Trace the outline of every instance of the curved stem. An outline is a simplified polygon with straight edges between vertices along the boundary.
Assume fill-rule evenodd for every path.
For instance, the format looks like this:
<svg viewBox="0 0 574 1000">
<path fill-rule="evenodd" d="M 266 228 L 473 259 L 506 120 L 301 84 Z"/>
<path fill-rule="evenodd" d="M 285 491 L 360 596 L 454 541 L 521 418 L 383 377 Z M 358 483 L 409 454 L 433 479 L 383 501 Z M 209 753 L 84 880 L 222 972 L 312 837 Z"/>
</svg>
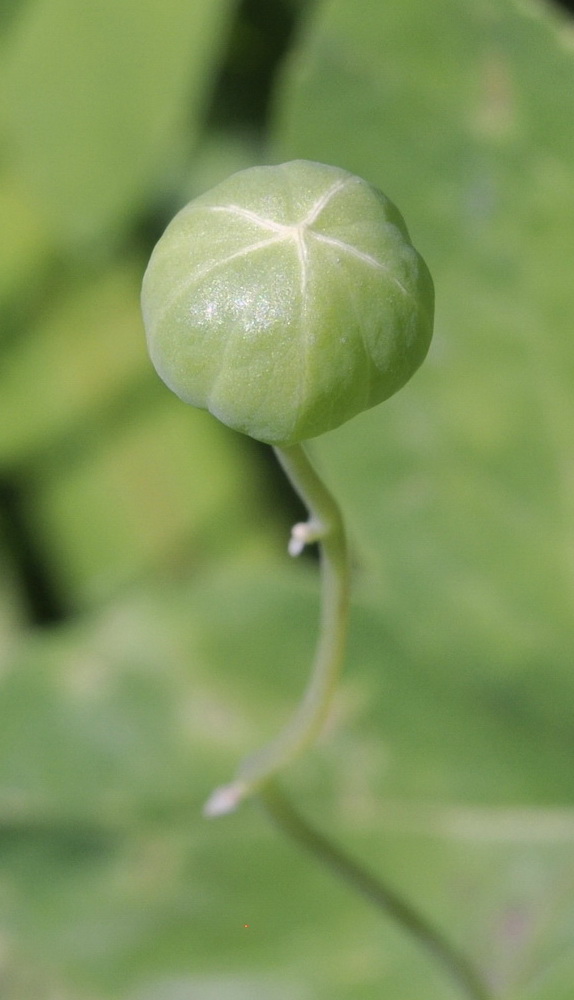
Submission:
<svg viewBox="0 0 574 1000">
<path fill-rule="evenodd" d="M 459 953 L 457 949 L 398 893 L 368 871 L 304 820 L 273 781 L 269 783 L 259 791 L 259 797 L 271 818 L 281 830 L 330 869 L 338 877 L 346 881 L 379 909 L 385 912 L 428 949 L 458 983 L 469 1000 L 491 1000 L 491 995 L 478 973 L 463 954 Z"/>
<path fill-rule="evenodd" d="M 307 543 L 320 542 L 322 587 L 320 626 L 320 634 L 310 679 L 304 696 L 292 719 L 274 740 L 242 763 L 233 782 L 215 791 L 206 804 L 204 811 L 206 815 L 213 816 L 230 812 L 246 797 L 263 787 L 268 780 L 306 750 L 320 733 L 330 709 L 343 662 L 347 630 L 349 595 L 349 565 L 343 520 L 338 505 L 314 469 L 302 445 L 274 449 L 284 470 L 309 510 L 309 521 L 294 526 L 289 547 L 290 554 L 298 555 Z"/>
<path fill-rule="evenodd" d="M 242 763 L 233 782 L 215 791 L 205 806 L 205 814 L 212 816 L 230 812 L 246 797 L 257 792 L 269 815 L 284 832 L 379 908 L 391 916 L 435 955 L 459 983 L 469 1000 L 489 1000 L 490 995 L 474 968 L 446 939 L 398 894 L 366 870 L 302 818 L 271 779 L 312 744 L 320 732 L 330 709 L 343 661 L 347 630 L 349 595 L 349 565 L 343 520 L 338 505 L 316 472 L 302 445 L 274 449 L 282 467 L 309 510 L 309 521 L 294 526 L 289 547 L 290 554 L 297 556 L 308 543 L 319 541 L 321 557 L 322 595 L 319 639 L 310 679 L 302 701 L 291 720 L 274 740 Z"/>
</svg>

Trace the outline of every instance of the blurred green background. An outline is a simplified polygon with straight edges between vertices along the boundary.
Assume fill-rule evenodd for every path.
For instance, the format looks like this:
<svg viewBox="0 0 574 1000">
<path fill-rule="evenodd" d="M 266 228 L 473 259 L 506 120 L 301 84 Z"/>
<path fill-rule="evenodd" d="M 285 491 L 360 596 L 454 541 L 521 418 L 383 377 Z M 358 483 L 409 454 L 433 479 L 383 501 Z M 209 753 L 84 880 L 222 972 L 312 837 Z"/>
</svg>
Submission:
<svg viewBox="0 0 574 1000">
<path fill-rule="evenodd" d="M 457 1000 L 457 987 L 408 938 L 281 840 L 252 804 L 219 822 L 201 819 L 201 806 L 213 786 L 230 779 L 239 756 L 263 743 L 285 720 L 301 691 L 315 637 L 319 585 L 313 558 L 291 563 L 285 553 L 288 528 L 301 511 L 267 450 L 183 405 L 160 384 L 147 359 L 138 302 L 140 280 L 152 246 L 180 205 L 238 168 L 299 157 L 328 161 L 359 173 L 398 202 L 438 289 L 436 335 L 428 360 L 409 386 L 390 401 L 313 444 L 313 453 L 348 514 L 354 561 L 354 609 L 348 666 L 330 729 L 314 753 L 291 770 L 287 784 L 307 812 L 401 891 L 468 953 L 504 1000 L 571 1000 L 574 990 L 574 280 L 574 29 L 565 10 L 538 0 L 243 0 L 9 0 L 0 10 L 0 995 L 12 1000 Z"/>
</svg>

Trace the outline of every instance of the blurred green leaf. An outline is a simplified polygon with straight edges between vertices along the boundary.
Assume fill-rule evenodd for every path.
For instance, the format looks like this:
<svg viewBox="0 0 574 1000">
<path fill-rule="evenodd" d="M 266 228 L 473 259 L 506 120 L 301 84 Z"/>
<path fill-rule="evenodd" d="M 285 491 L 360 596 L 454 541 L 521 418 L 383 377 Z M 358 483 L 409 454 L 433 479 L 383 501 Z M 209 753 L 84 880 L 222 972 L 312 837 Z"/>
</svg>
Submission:
<svg viewBox="0 0 574 1000">
<path fill-rule="evenodd" d="M 151 374 L 146 351 L 139 305 L 140 268 L 128 262 L 92 277 L 67 281 L 63 290 L 40 314 L 34 327 L 25 331 L 4 348 L 0 377 L 0 459 L 4 466 L 36 458 L 63 436 L 77 431 L 78 426 L 105 412 Z"/>
<path fill-rule="evenodd" d="M 0 245 L 0 302 L 2 306 L 19 295 L 27 296 L 31 281 L 36 275 L 49 246 L 46 232 L 42 227 L 37 213 L 26 199 L 21 182 L 17 177 L 4 173 L 0 178 L 0 214 L 3 226 L 2 241 Z"/>
<path fill-rule="evenodd" d="M 155 186 L 168 191 L 201 125 L 202 113 L 224 40 L 234 0 L 166 0 L 162 3 L 104 0 L 95 6 L 70 0 L 29 0 L 11 31 L 6 59 L 6 72 L 8 133 L 13 142 L 12 159 L 24 175 L 38 211 L 46 216 L 57 238 L 67 240 L 90 238 L 121 229 L 132 212 L 142 208 Z"/>
<path fill-rule="evenodd" d="M 397 927 L 375 912 L 268 828 L 260 811 L 248 805 L 224 821 L 203 821 L 199 808 L 214 785 L 230 776 L 240 755 L 257 747 L 270 730 L 287 717 L 302 681 L 304 655 L 312 643 L 316 612 L 315 583 L 305 569 L 287 571 L 244 558 L 187 587 L 136 592 L 87 624 L 56 630 L 50 639 L 28 641 L 4 668 L 0 687 L 0 880 L 6 934 L 16 936 L 18 961 L 83 996 L 170 996 L 169 989 L 241 998 L 250 987 L 255 995 L 373 1000 L 407 996 L 454 1000 L 461 995 L 447 975 Z M 560 958 L 571 931 L 574 827 L 573 811 L 432 805 L 429 799 L 403 802 L 380 795 L 377 774 L 382 756 L 373 732 L 348 727 L 358 707 L 358 686 L 367 703 L 378 697 L 373 678 L 378 651 L 372 647 L 370 669 L 359 679 L 356 644 L 351 655 L 352 673 L 339 698 L 338 725 L 310 763 L 294 768 L 290 783 L 309 816 L 408 897 L 474 957 L 503 996 L 510 996 Z M 413 734 L 408 752 L 420 766 L 428 755 L 446 780 L 452 767 Z"/>
<path fill-rule="evenodd" d="M 160 384 L 148 361 L 139 307 L 140 270 L 128 262 L 92 277 L 68 281 L 61 296 L 44 312 L 36 328 L 5 347 L 0 378 L 0 462 L 7 475 L 22 478 L 27 522 L 35 525 L 40 549 L 67 604 L 76 607 L 106 596 L 150 568 L 178 570 L 187 560 L 200 561 L 209 553 L 264 536 L 263 499 L 257 466 L 247 445 L 205 413 L 183 405 Z"/>
<path fill-rule="evenodd" d="M 571 946 L 555 954 L 554 959 L 544 971 L 535 977 L 534 985 L 523 993 L 517 994 L 517 1000 L 569 1000 L 571 993 L 574 976 L 574 959 Z"/>
<path fill-rule="evenodd" d="M 283 81 L 275 146 L 280 157 L 303 156 L 339 163 L 368 177 L 397 199 L 430 266 L 437 287 L 437 328 L 429 358 L 411 385 L 396 398 L 316 443 L 315 451 L 348 512 L 367 589 L 393 633 L 403 670 L 433 677 L 441 698 L 469 685 L 478 712 L 485 708 L 484 683 L 493 683 L 491 708 L 507 718 L 509 741 L 523 728 L 522 747 L 533 746 L 535 756 L 572 728 L 574 481 L 571 474 L 572 452 L 574 350 L 571 331 L 574 302 L 569 263 L 574 254 L 574 140 L 570 124 L 574 110 L 574 62 L 571 51 L 560 44 L 560 21 L 534 6 L 537 17 L 526 16 L 513 2 L 479 3 L 471 8 L 449 0 L 430 7 L 416 0 L 392 8 L 363 0 L 352 7 L 336 0 L 319 8 Z M 530 791 L 518 781 L 515 797 L 572 798 L 567 781 L 558 789 L 552 771 L 533 766 Z M 440 736 L 442 723 L 428 711 L 425 724 Z M 528 706 L 537 705 L 544 725 L 537 729 Z"/>
<path fill-rule="evenodd" d="M 110 596 L 118 587 L 153 569 L 157 573 L 195 572 L 219 552 L 252 546 L 266 548 L 273 518 L 264 509 L 259 470 L 250 451 L 207 414 L 185 407 L 167 395 L 157 405 L 137 408 L 108 433 L 100 427 L 96 442 L 66 461 L 51 464 L 38 483 L 31 505 L 44 534 L 44 552 L 59 575 L 69 602 L 75 607 Z"/>
</svg>

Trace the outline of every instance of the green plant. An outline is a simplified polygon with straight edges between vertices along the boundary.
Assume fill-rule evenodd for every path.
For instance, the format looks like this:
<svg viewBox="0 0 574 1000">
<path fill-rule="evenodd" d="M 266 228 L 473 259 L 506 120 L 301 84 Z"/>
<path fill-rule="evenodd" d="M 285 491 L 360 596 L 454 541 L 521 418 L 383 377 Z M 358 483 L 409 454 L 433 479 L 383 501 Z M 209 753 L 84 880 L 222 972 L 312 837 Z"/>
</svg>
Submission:
<svg viewBox="0 0 574 1000">
<path fill-rule="evenodd" d="M 260 795 L 227 818 L 203 823 L 199 814 L 212 789 L 232 778 L 238 761 L 281 729 L 304 688 L 321 600 L 315 553 L 289 560 L 283 548 L 291 523 L 306 520 L 268 450 L 164 390 L 146 355 L 139 302 L 142 274 L 156 241 L 178 208 L 246 166 L 300 159 L 338 164 L 388 193 L 401 208 L 439 290 L 433 347 L 417 376 L 392 398 L 313 440 L 308 449 L 349 521 L 353 585 L 345 672 L 323 737 L 279 779 L 299 811 L 396 888 L 482 970 L 498 1000 L 572 1000 L 574 897 L 572 514 L 574 167 L 572 22 L 546 0 L 405 0 L 396 4 L 362 0 L 101 0 L 10 0 L 0 16 L 0 211 L 3 233 L 0 261 L 0 917 L 2 1000 L 172 1000 L 174 994 L 201 1000 L 460 1000 L 465 993 L 423 947 L 262 822 Z M 293 818 L 276 786 L 267 785 L 266 807 Z"/>
<path fill-rule="evenodd" d="M 180 211 L 156 246 L 143 279 L 142 306 L 151 359 L 164 381 L 185 401 L 205 408 L 234 429 L 275 446 L 279 461 L 310 511 L 309 522 L 295 526 L 289 550 L 296 556 L 307 543 L 321 542 L 324 568 L 324 596 L 321 640 L 308 693 L 295 720 L 273 745 L 243 766 L 234 785 L 217 795 L 208 811 L 227 811 L 235 802 L 259 787 L 312 741 L 325 720 L 343 656 L 348 600 L 348 561 L 342 516 L 299 443 L 331 429 L 396 392 L 420 366 L 431 341 L 435 291 L 426 265 L 411 243 L 402 216 L 385 196 L 357 177 L 335 167 L 301 160 L 277 166 L 252 168 L 236 174 Z"/>
<path fill-rule="evenodd" d="M 329 430 L 398 391 L 422 363 L 431 341 L 435 291 L 425 263 L 412 246 L 402 216 L 385 196 L 347 171 L 314 162 L 296 161 L 277 166 L 252 168 L 235 175 L 179 212 L 154 250 L 143 281 L 142 305 L 151 359 L 162 378 L 184 401 L 206 408 L 232 428 L 274 445 L 279 462 L 309 510 L 309 521 L 294 526 L 288 551 L 296 557 L 308 543 L 320 543 L 323 590 L 320 639 L 307 691 L 291 721 L 271 743 L 242 764 L 233 783 L 215 790 L 204 810 L 211 817 L 234 810 L 243 799 L 257 792 L 279 826 L 414 933 L 444 961 L 473 1000 L 484 1000 L 488 994 L 472 968 L 414 910 L 306 824 L 276 787 L 275 776 L 313 743 L 328 717 L 344 656 L 347 628 L 350 573 L 344 524 L 338 505 L 322 482 L 300 442 Z"/>
</svg>

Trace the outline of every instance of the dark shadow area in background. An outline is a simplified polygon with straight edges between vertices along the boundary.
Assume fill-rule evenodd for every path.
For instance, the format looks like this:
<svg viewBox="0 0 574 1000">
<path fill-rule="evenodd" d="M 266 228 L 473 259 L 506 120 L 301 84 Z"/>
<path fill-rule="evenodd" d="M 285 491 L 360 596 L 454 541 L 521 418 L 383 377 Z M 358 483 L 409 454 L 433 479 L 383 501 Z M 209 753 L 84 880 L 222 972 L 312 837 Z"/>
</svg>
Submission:
<svg viewBox="0 0 574 1000">
<path fill-rule="evenodd" d="M 0 534 L 3 549 L 11 566 L 24 606 L 24 613 L 31 624 L 43 626 L 54 624 L 66 618 L 69 611 L 59 597 L 57 584 L 42 551 L 34 515 L 29 505 L 29 486 L 24 487 L 15 476 L 10 480 L 5 477 L 0 479 Z"/>
<path fill-rule="evenodd" d="M 213 92 L 207 116 L 207 125 L 219 128 L 246 129 L 263 134 L 267 127 L 273 87 L 278 67 L 291 46 L 301 11 L 310 5 L 310 0 L 296 2 L 292 0 L 241 0 L 237 8 L 221 70 Z"/>
</svg>

